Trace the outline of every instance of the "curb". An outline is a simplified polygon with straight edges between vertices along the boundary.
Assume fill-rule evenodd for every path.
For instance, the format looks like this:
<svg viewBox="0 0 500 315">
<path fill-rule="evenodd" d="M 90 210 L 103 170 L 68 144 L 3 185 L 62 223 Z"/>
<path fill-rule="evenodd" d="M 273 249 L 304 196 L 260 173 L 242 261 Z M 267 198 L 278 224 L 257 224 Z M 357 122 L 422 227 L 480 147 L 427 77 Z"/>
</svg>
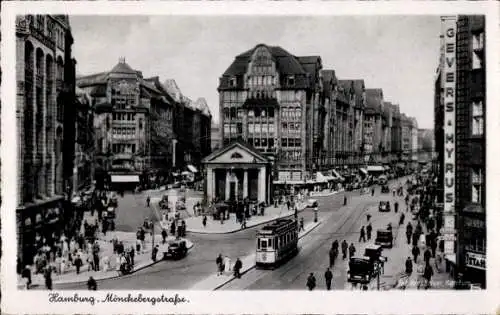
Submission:
<svg viewBox="0 0 500 315">
<path fill-rule="evenodd" d="M 315 229 L 322 224 L 322 220 L 320 221 L 318 221 L 316 225 L 309 230 L 304 232 L 299 238 L 299 240 L 306 236 L 307 235 Z M 216 287 L 211 291 L 215 291 L 221 288 L 229 283 L 235 279 L 237 278 L 233 276 L 228 280 L 222 284 Z M 241 273 L 241 275 L 243 275 L 252 270 L 257 266 L 255 264 L 251 266 L 248 269 Z"/>
<path fill-rule="evenodd" d="M 259 226 L 270 222 L 278 219 L 287 218 L 294 216 L 294 214 L 290 214 L 290 215 L 279 217 L 260 223 L 250 226 L 248 226 L 244 229 L 239 229 L 226 232 L 207 232 L 195 231 L 191 231 L 187 228 L 187 232 L 194 234 L 205 235 L 218 235 L 231 234 L 242 231 Z M 304 208 L 297 211 L 299 213 L 307 209 L 306 205 Z"/>
</svg>

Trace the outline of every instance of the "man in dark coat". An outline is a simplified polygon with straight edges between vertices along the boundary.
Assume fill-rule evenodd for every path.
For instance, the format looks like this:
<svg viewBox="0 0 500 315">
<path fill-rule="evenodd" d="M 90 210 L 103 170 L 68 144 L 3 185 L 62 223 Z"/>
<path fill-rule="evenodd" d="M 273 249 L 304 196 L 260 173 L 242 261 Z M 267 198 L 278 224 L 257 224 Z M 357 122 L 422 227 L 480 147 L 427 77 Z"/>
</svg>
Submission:
<svg viewBox="0 0 500 315">
<path fill-rule="evenodd" d="M 416 246 L 413 246 L 412 250 L 412 254 L 414 258 L 414 262 L 417 263 L 417 259 L 420 253 L 420 249 Z"/>
<path fill-rule="evenodd" d="M 223 259 L 221 254 L 219 254 L 219 255 L 216 259 L 217 271 L 217 275 L 221 275 L 223 273 L 223 269 L 225 269 L 221 266 L 223 266 Z"/>
<path fill-rule="evenodd" d="M 97 283 L 95 279 L 91 276 L 90 276 L 87 282 L 87 284 L 88 290 L 92 290 L 96 291 L 97 289 Z"/>
<path fill-rule="evenodd" d="M 333 246 L 332 247 L 329 252 L 329 257 L 330 265 L 330 269 L 333 265 L 334 267 L 335 262 L 338 252 Z"/>
<path fill-rule="evenodd" d="M 412 258 L 408 257 L 405 263 L 405 272 L 409 275 L 413 274 L 412 273 L 413 268 L 413 264 L 411 259 Z"/>
<path fill-rule="evenodd" d="M 360 241 L 366 242 L 365 233 L 365 229 L 363 225 L 360 230 L 360 234 L 358 242 L 362 242 Z"/>
<path fill-rule="evenodd" d="M 341 244 L 342 253 L 343 257 L 343 259 L 344 261 L 347 255 L 348 244 L 347 243 L 344 239 Z"/>
<path fill-rule="evenodd" d="M 371 223 L 369 223 L 366 228 L 367 238 L 367 240 L 371 240 L 372 227 Z"/>
<path fill-rule="evenodd" d="M 430 286 L 430 281 L 434 273 L 434 272 L 430 264 L 426 264 L 424 271 L 423 277 L 426 281 L 425 285 L 425 289 L 428 289 Z"/>
<path fill-rule="evenodd" d="M 356 251 L 356 249 L 353 244 L 352 242 L 349 247 L 349 258 L 352 258 L 354 255 Z"/>
<path fill-rule="evenodd" d="M 47 290 L 52 290 L 52 271 L 50 267 L 46 267 L 44 272 L 45 284 Z"/>
<path fill-rule="evenodd" d="M 331 268 L 327 268 L 327 269 L 324 275 L 325 277 L 326 286 L 327 290 L 331 290 L 331 284 L 333 277 L 333 275 L 330 269 Z"/>
<path fill-rule="evenodd" d="M 307 283 L 306 284 L 309 290 L 311 291 L 315 288 L 316 284 L 316 280 L 313 274 L 314 273 L 310 273 L 310 274 L 307 279 Z"/>
<path fill-rule="evenodd" d="M 163 244 L 165 244 L 167 236 L 167 231 L 164 229 L 162 229 L 161 236 L 162 236 L 162 240 Z"/>
<path fill-rule="evenodd" d="M 152 253 L 152 258 L 153 262 L 156 262 L 157 258 L 157 256 L 159 249 L 158 247 L 160 246 L 157 245 L 153 248 Z"/>
<path fill-rule="evenodd" d="M 242 268 L 242 263 L 240 259 L 238 257 L 237 259 L 234 266 L 234 276 L 237 278 L 241 278 L 241 274 L 240 272 Z"/>
<path fill-rule="evenodd" d="M 432 256 L 431 251 L 430 252 L 429 248 L 427 248 L 424 253 L 424 260 L 426 264 L 429 264 L 431 256 Z"/>
</svg>

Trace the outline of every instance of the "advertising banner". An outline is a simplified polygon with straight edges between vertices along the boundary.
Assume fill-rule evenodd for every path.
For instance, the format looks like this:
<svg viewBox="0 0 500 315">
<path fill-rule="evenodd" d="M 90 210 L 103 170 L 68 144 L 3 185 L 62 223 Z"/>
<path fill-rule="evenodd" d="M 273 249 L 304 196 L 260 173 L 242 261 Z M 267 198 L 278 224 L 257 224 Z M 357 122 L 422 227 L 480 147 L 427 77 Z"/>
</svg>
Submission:
<svg viewBox="0 0 500 315">
<path fill-rule="evenodd" d="M 456 17 L 442 17 L 442 36 L 443 41 L 441 65 L 442 75 L 442 84 L 444 96 L 444 168 L 443 172 L 444 178 L 444 207 L 443 211 L 444 217 L 444 230 L 450 234 L 454 234 L 455 226 L 455 144 L 455 128 L 456 114 L 455 110 L 456 74 Z M 445 242 L 445 254 L 453 254 L 455 250 L 454 242 L 450 236 Z"/>
</svg>

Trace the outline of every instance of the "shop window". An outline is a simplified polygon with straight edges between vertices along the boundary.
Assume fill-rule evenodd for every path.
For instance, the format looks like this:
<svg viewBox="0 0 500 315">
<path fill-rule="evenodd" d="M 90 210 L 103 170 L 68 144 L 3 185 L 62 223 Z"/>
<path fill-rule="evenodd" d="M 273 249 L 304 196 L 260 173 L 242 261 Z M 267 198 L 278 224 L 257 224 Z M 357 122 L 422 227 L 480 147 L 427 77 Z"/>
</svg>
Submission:
<svg viewBox="0 0 500 315">
<path fill-rule="evenodd" d="M 273 138 L 269 138 L 268 141 L 268 146 L 270 147 L 274 147 L 275 146 L 274 141 L 274 139 Z"/>
<path fill-rule="evenodd" d="M 257 138 L 255 139 L 254 140 L 254 146 L 256 147 L 260 147 L 261 143 L 260 144 L 260 140 L 261 139 Z"/>
<path fill-rule="evenodd" d="M 287 138 L 283 138 L 281 139 L 282 145 L 282 147 L 288 147 L 288 140 Z"/>
<path fill-rule="evenodd" d="M 273 110 L 272 108 L 268 110 L 268 117 L 273 118 L 274 118 L 274 108 Z"/>
<path fill-rule="evenodd" d="M 261 140 L 261 146 L 263 147 L 267 147 L 267 139 L 265 138 Z"/>
</svg>

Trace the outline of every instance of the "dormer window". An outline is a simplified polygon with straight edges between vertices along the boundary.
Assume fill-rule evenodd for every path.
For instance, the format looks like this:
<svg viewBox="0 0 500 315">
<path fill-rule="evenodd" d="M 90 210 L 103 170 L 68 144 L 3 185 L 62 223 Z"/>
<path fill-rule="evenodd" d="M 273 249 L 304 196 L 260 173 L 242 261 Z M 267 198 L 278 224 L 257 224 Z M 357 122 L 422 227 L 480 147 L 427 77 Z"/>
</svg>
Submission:
<svg viewBox="0 0 500 315">
<path fill-rule="evenodd" d="M 234 77 L 233 76 L 230 80 L 229 85 L 230 83 L 230 87 L 236 87 L 236 78 Z"/>
<path fill-rule="evenodd" d="M 295 80 L 294 76 L 289 76 L 287 79 L 287 85 L 292 86 L 296 85 L 295 84 Z"/>
</svg>

